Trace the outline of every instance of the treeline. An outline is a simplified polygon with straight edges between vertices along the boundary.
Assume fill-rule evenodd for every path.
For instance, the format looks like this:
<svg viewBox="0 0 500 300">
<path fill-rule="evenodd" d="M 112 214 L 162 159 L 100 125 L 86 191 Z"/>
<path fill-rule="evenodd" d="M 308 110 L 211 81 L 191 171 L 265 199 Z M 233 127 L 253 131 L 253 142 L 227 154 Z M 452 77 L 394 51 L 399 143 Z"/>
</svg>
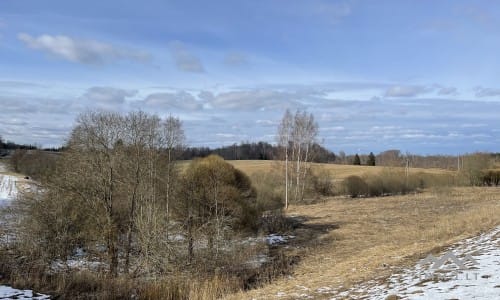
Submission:
<svg viewBox="0 0 500 300">
<path fill-rule="evenodd" d="M 375 165 L 389 167 L 405 167 L 407 166 L 411 168 L 439 168 L 449 170 L 458 170 L 462 167 L 467 157 L 473 156 L 477 153 L 467 153 L 460 155 L 421 155 L 409 153 L 403 153 L 399 150 L 386 150 L 374 156 L 372 152 L 369 154 L 361 154 L 347 155 L 341 150 L 336 157 L 335 163 L 341 164 L 364 165 L 372 166 Z M 482 153 L 493 162 L 500 163 L 500 153 Z"/>
<path fill-rule="evenodd" d="M 218 155 L 226 160 L 274 160 L 279 158 L 283 150 L 278 146 L 265 142 L 259 142 L 255 143 L 245 142 L 246 143 L 235 144 L 228 146 L 224 146 L 219 148 L 211 149 L 207 147 L 187 147 L 182 153 L 180 157 L 183 160 L 190 160 L 199 157 L 205 157 L 212 154 Z M 316 143 L 311 146 L 311 161 L 319 163 L 334 163 L 336 160 L 336 154 Z"/>
<path fill-rule="evenodd" d="M 29 144 L 19 144 L 15 142 L 11 141 L 8 141 L 4 140 L 2 136 L 0 136 L 0 157 L 4 157 L 12 155 L 16 150 L 20 150 L 26 152 L 29 150 L 39 150 L 47 152 L 61 152 L 65 150 L 66 148 L 65 146 L 55 147 L 49 147 L 43 148 L 37 145 Z"/>
<path fill-rule="evenodd" d="M 8 155 L 12 153 L 15 149 L 30 150 L 36 149 L 38 148 L 34 145 L 28 144 L 30 145 L 22 144 L 18 144 L 14 142 L 4 140 L 2 136 L 0 136 L 0 157 L 3 157 Z"/>
</svg>

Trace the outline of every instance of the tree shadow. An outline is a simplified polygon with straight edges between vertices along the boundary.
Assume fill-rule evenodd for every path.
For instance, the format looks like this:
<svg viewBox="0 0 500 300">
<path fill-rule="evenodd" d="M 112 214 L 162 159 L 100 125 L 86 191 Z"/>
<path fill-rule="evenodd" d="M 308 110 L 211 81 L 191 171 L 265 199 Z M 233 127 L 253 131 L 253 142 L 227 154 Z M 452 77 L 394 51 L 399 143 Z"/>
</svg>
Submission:
<svg viewBox="0 0 500 300">
<path fill-rule="evenodd" d="M 244 282 L 244 289 L 250 289 L 255 288 L 265 284 L 270 283 L 280 277 L 292 275 L 295 267 L 304 257 L 318 246 L 333 243 L 334 239 L 325 236 L 333 230 L 339 229 L 343 224 L 340 222 L 315 222 L 314 220 L 320 218 L 301 216 L 283 217 L 286 222 L 288 230 L 274 233 L 284 238 L 285 242 L 272 244 L 268 245 L 268 261 L 248 276 Z"/>
</svg>

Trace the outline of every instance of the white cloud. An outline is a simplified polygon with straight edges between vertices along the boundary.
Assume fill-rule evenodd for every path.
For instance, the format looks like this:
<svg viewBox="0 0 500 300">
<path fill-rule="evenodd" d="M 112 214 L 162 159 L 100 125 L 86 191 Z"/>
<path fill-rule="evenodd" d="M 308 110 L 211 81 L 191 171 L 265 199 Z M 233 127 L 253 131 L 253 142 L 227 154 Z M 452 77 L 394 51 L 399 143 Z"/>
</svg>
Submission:
<svg viewBox="0 0 500 300">
<path fill-rule="evenodd" d="M 198 102 L 193 95 L 184 91 L 181 91 L 176 93 L 156 93 L 148 95 L 142 102 L 146 105 L 151 108 L 163 109 L 168 108 L 172 108 L 191 111 L 198 110 L 202 108 L 202 104 L 199 100 Z"/>
<path fill-rule="evenodd" d="M 37 37 L 24 33 L 20 33 L 17 38 L 29 47 L 33 49 L 42 51 L 71 62 L 93 65 L 98 65 L 112 62 L 118 60 L 130 60 L 140 62 L 147 62 L 151 57 L 148 53 L 136 50 L 126 49 L 109 44 L 93 40 L 74 39 L 74 38 L 62 35 L 52 35 L 44 34 Z"/>
<path fill-rule="evenodd" d="M 458 95 L 458 90 L 454 87 L 439 87 L 438 90 L 438 95 L 444 95 L 449 96 Z"/>
<path fill-rule="evenodd" d="M 385 97 L 413 97 L 430 92 L 432 89 L 427 87 L 421 86 L 411 86 L 397 85 L 389 88 L 385 91 Z"/>
<path fill-rule="evenodd" d="M 219 137 L 226 138 L 233 138 L 237 136 L 235 134 L 227 133 L 216 133 L 215 135 Z"/>
<path fill-rule="evenodd" d="M 88 89 L 86 93 L 81 97 L 90 102 L 91 105 L 102 105 L 106 106 L 111 107 L 115 105 L 121 105 L 125 103 L 126 98 L 132 97 L 137 94 L 137 90 L 127 90 L 109 87 L 93 87 Z"/>
<path fill-rule="evenodd" d="M 277 126 L 278 124 L 279 123 L 275 120 L 256 120 L 255 123 L 263 126 Z"/>
<path fill-rule="evenodd" d="M 271 90 L 259 89 L 254 90 L 234 91 L 221 93 L 214 95 L 213 99 L 209 102 L 211 107 L 215 108 L 215 109 L 251 111 L 257 110 L 284 109 L 291 107 L 297 107 L 302 105 L 297 101 L 298 95 L 291 93 Z"/>
<path fill-rule="evenodd" d="M 327 127 L 322 127 L 321 130 L 324 131 L 344 131 L 345 129 L 345 127 L 343 126 L 331 126 Z"/>
<path fill-rule="evenodd" d="M 182 71 L 188 72 L 201 73 L 205 72 L 204 67 L 200 59 L 191 53 L 182 42 L 178 41 L 170 42 L 169 49 L 170 47 L 170 52 L 175 63 L 177 68 Z"/>
<path fill-rule="evenodd" d="M 476 87 L 475 90 L 475 96 L 478 97 L 489 97 L 500 96 L 500 89 L 498 88 L 492 88 Z"/>
</svg>

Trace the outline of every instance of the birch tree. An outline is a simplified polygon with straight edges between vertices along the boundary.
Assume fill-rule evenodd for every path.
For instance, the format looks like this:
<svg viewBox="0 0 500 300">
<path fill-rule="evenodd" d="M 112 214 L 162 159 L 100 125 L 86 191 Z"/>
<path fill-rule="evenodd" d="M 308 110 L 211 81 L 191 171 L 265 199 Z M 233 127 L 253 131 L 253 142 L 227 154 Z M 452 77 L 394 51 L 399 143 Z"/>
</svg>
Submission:
<svg viewBox="0 0 500 300">
<path fill-rule="evenodd" d="M 287 110 L 286 110 L 278 128 L 278 144 L 283 149 L 285 181 L 285 208 L 288 208 L 289 202 L 289 192 L 293 191 L 293 200 L 296 202 L 303 200 L 306 186 L 307 177 L 310 171 L 311 151 L 313 145 L 317 142 L 318 126 L 314 119 L 314 116 L 305 111 L 297 110 L 294 116 Z"/>
<path fill-rule="evenodd" d="M 182 122 L 177 118 L 170 115 L 163 123 L 163 134 L 165 142 L 166 157 L 166 173 L 164 177 L 165 183 L 165 202 L 167 219 L 167 223 L 170 217 L 170 208 L 171 198 L 173 194 L 173 181 L 177 178 L 178 174 L 176 166 L 176 162 L 177 162 L 184 146 L 185 138 L 184 131 L 182 128 Z M 168 237 L 168 230 L 167 232 L 167 239 Z"/>
<path fill-rule="evenodd" d="M 287 210 L 289 201 L 288 197 L 289 191 L 289 153 L 290 143 L 292 139 L 293 119 L 291 112 L 287 109 L 285 112 L 280 124 L 278 128 L 278 142 L 279 146 L 283 149 L 284 153 L 285 166 L 284 170 L 285 174 L 285 207 Z"/>
</svg>

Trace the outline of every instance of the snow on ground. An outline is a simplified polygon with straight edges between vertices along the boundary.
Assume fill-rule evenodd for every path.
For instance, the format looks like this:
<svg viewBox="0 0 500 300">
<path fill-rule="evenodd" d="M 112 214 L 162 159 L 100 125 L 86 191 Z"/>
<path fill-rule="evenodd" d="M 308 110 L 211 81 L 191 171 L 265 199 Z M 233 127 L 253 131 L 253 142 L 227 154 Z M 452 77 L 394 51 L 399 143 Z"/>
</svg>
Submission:
<svg viewBox="0 0 500 300">
<path fill-rule="evenodd" d="M 438 263 L 434 264 L 421 261 L 410 269 L 396 270 L 390 278 L 379 278 L 358 284 L 347 290 L 341 286 L 325 286 L 314 290 L 306 287 L 297 286 L 298 292 L 290 294 L 280 292 L 276 293 L 277 298 L 287 297 L 297 299 L 313 299 L 317 296 L 328 297 L 332 300 L 337 299 L 370 299 L 383 300 L 392 298 L 399 299 L 500 299 L 500 225 L 493 230 L 475 237 L 464 240 L 450 247 L 444 252 L 436 256 Z M 438 259 L 444 258 L 446 254 L 448 259 L 442 265 Z M 460 268 L 456 262 L 465 264 Z"/>
<path fill-rule="evenodd" d="M 2 206 L 7 204 L 12 200 L 16 198 L 18 192 L 17 185 L 17 181 L 18 181 L 17 177 L 9 175 L 1 174 L 0 175 L 0 206 Z"/>
<path fill-rule="evenodd" d="M 265 239 L 266 243 L 271 246 L 277 245 L 279 244 L 283 244 L 287 243 L 288 240 L 291 239 L 295 238 L 295 236 L 287 235 L 271 234 L 265 237 Z"/>
<path fill-rule="evenodd" d="M 431 268 L 433 264 L 420 262 L 415 267 L 393 275 L 383 284 L 377 284 L 373 281 L 358 285 L 349 290 L 344 294 L 354 299 L 362 299 L 369 295 L 369 299 L 385 299 L 390 295 L 396 295 L 403 299 L 500 299 L 500 226 L 489 232 L 460 242 L 451 247 L 437 258 L 443 257 L 446 253 L 453 253 L 460 261 L 465 262 L 465 268 L 460 269 L 456 263 L 450 259 L 445 264 L 434 270 Z"/>
<path fill-rule="evenodd" d="M 33 291 L 29 290 L 22 290 L 14 289 L 8 286 L 1 286 L 0 284 L 0 299 L 50 299 L 50 297 L 46 295 L 35 293 Z"/>
</svg>

